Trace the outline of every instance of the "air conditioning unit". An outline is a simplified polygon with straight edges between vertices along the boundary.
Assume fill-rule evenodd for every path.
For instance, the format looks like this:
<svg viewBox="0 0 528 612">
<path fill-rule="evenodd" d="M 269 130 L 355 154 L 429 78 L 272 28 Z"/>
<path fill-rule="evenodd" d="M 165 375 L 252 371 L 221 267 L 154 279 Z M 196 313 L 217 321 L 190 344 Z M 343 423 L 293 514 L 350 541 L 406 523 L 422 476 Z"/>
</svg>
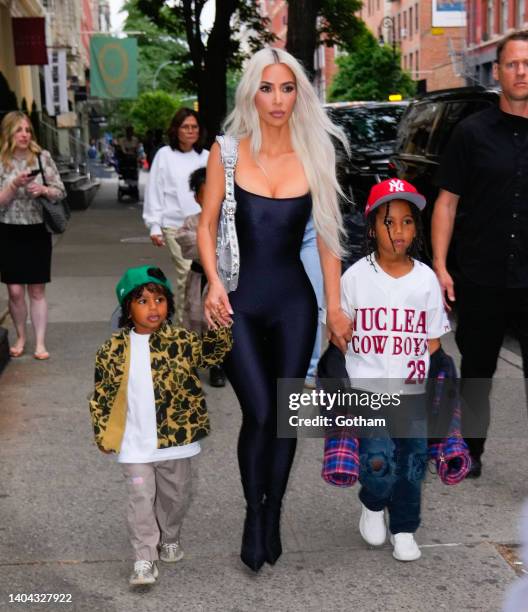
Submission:
<svg viewBox="0 0 528 612">
<path fill-rule="evenodd" d="M 407 29 L 405 28 L 401 28 L 400 33 L 400 38 L 406 38 L 407 36 Z"/>
</svg>

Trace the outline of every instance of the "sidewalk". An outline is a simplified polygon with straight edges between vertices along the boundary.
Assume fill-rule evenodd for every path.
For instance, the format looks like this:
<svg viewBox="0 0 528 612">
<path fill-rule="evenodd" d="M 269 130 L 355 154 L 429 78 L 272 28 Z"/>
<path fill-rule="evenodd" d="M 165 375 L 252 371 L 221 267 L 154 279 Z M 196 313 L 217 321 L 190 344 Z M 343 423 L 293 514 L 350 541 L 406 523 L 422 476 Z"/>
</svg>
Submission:
<svg viewBox="0 0 528 612">
<path fill-rule="evenodd" d="M 238 558 L 244 508 L 235 452 L 241 413 L 231 388 L 215 389 L 205 384 L 213 431 L 196 463 L 195 495 L 181 535 L 186 558 L 173 566 L 161 564 L 159 582 L 150 590 L 130 591 L 127 582 L 132 564 L 125 523 L 125 486 L 116 461 L 94 447 L 87 400 L 92 384 L 94 351 L 109 334 L 109 317 L 115 306 L 114 284 L 127 266 L 148 263 L 161 266 L 170 276 L 171 266 L 167 250 L 154 248 L 147 240 L 138 205 L 116 203 L 117 183 L 104 180 L 95 202 L 87 211 L 75 212 L 68 230 L 56 243 L 49 295 L 50 309 L 49 349 L 53 357 L 47 362 L 36 362 L 30 354 L 11 362 L 0 379 L 0 612 L 17 607 L 9 602 L 9 593 L 68 593 L 73 603 L 41 604 L 38 609 L 114 612 L 137 611 L 197 612 L 226 611 L 335 611 L 376 612 L 457 610 L 499 611 L 506 586 L 514 580 L 516 573 L 501 554 L 501 545 L 516 544 L 520 506 L 528 493 L 526 474 L 528 427 L 524 402 L 510 381 L 521 382 L 522 374 L 516 364 L 500 359 L 494 402 L 492 434 L 484 456 L 483 478 L 453 487 L 442 485 L 436 476 L 429 475 L 423 491 L 423 524 L 416 536 L 424 554 L 418 562 L 407 564 L 394 561 L 390 544 L 377 549 L 366 546 L 358 535 L 359 505 L 356 489 L 333 489 L 321 480 L 322 441 L 315 439 L 300 440 L 285 504 L 283 527 L 284 554 L 275 567 L 265 566 L 256 577 L 245 570 Z M 455 352 L 452 336 L 445 343 L 448 352 Z"/>
</svg>

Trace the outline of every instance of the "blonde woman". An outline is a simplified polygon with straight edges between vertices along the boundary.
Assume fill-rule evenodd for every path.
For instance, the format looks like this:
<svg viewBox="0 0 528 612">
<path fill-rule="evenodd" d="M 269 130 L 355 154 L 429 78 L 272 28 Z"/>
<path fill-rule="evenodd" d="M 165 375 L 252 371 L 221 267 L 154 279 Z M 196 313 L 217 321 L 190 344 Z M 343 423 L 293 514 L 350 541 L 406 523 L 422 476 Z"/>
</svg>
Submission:
<svg viewBox="0 0 528 612">
<path fill-rule="evenodd" d="M 247 508 L 241 551 L 242 562 L 257 572 L 265 561 L 273 565 L 282 553 L 280 537 L 280 510 L 296 448 L 296 439 L 277 438 L 277 378 L 304 379 L 314 344 L 317 322 L 317 304 L 313 289 L 300 260 L 300 250 L 306 226 L 312 211 L 316 229 L 325 283 L 328 327 L 335 342 L 344 349 L 351 336 L 351 322 L 341 310 L 339 289 L 342 223 L 338 204 L 333 135 L 346 143 L 344 135 L 327 117 L 299 63 L 285 51 L 267 48 L 257 52 L 249 62 L 237 89 L 235 108 L 226 121 L 225 132 L 240 141 L 235 175 L 236 223 L 240 252 L 240 275 L 237 289 L 228 296 L 217 274 L 215 246 L 219 214 L 224 194 L 224 173 L 218 145 L 213 145 L 208 162 L 205 198 L 198 231 L 199 253 L 210 285 L 205 304 L 206 319 L 212 327 L 233 322 L 234 346 L 225 363 L 226 373 L 240 401 L 243 417 L 238 447 L 239 466 Z"/>
<path fill-rule="evenodd" d="M 10 350 L 11 357 L 20 357 L 24 352 L 26 341 L 26 323 L 28 311 L 25 294 L 27 289 L 29 300 L 29 309 L 35 337 L 34 358 L 41 361 L 50 358 L 45 342 L 47 322 L 47 303 L 45 295 L 45 286 L 50 280 L 51 254 L 51 234 L 47 231 L 43 222 L 42 206 L 35 199 L 41 196 L 53 201 L 65 197 L 65 190 L 56 167 L 49 153 L 41 148 L 36 142 L 30 120 L 23 112 L 15 111 L 7 114 L 2 121 L 0 128 L 0 261 L 1 281 L 7 284 L 10 313 L 14 324 L 17 338 Z M 38 163 L 39 154 L 47 185 L 43 183 Z"/>
</svg>

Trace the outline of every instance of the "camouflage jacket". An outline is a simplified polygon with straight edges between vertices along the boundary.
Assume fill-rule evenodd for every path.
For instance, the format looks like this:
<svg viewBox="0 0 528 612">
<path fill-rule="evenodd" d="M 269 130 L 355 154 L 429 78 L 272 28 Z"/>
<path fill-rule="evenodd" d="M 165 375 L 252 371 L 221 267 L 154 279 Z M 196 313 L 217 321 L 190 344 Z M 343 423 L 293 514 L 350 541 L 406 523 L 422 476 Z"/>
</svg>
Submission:
<svg viewBox="0 0 528 612">
<path fill-rule="evenodd" d="M 221 363 L 232 346 L 232 331 L 227 327 L 209 331 L 201 338 L 195 333 L 165 323 L 158 331 L 150 335 L 149 341 L 156 411 L 158 449 L 188 444 L 204 437 L 209 433 L 210 427 L 205 400 L 196 368 L 207 367 Z M 127 399 L 128 377 L 130 358 L 130 331 L 124 327 L 100 347 L 96 355 L 95 374 L 95 387 L 90 403 L 90 408 L 96 443 L 101 450 L 119 452 L 126 422 L 128 406 Z"/>
</svg>

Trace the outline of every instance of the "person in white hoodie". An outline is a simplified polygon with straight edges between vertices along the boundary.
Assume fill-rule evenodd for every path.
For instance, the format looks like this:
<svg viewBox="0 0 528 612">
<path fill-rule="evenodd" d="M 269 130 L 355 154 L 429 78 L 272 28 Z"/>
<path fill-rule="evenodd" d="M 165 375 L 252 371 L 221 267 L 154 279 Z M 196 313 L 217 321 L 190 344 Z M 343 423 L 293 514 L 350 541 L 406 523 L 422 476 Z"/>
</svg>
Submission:
<svg viewBox="0 0 528 612">
<path fill-rule="evenodd" d="M 183 301 L 185 285 L 191 262 L 183 257 L 180 246 L 175 239 L 175 233 L 183 224 L 185 217 L 201 212 L 189 187 L 189 176 L 196 169 L 206 166 L 209 152 L 203 148 L 204 132 L 196 112 L 184 106 L 175 113 L 167 132 L 169 143 L 158 150 L 153 160 L 145 193 L 143 219 L 149 230 L 153 244 L 160 247 L 166 245 L 169 249 L 175 267 L 176 277 L 174 285 L 176 309 L 173 319 L 175 325 L 182 325 Z"/>
</svg>

